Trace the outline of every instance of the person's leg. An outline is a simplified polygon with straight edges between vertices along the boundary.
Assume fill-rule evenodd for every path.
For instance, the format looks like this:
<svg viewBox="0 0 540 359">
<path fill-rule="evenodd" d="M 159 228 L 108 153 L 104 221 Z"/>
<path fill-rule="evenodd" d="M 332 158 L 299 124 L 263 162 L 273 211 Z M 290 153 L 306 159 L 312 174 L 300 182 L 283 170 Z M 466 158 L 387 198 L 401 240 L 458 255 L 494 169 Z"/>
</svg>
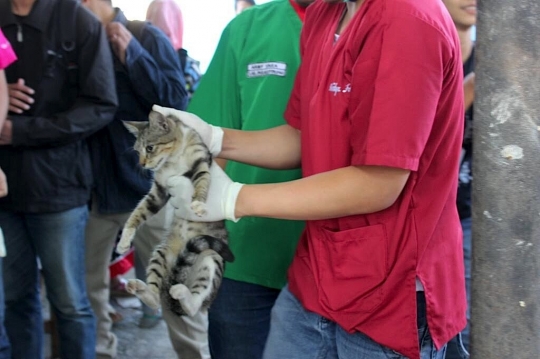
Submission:
<svg viewBox="0 0 540 359">
<path fill-rule="evenodd" d="M 11 351 L 9 342 L 6 331 L 4 326 L 5 308 L 5 301 L 2 276 L 3 278 L 2 269 L 2 258 L 0 258 L 0 359 L 11 359 Z"/>
<path fill-rule="evenodd" d="M 424 292 L 417 292 L 417 317 L 418 335 L 420 351 L 420 359 L 445 359 L 446 351 L 446 345 L 441 348 L 437 349 L 432 339 L 428 324 L 427 317 L 427 307 Z"/>
<path fill-rule="evenodd" d="M 94 316 L 86 293 L 85 276 L 85 231 L 88 215 L 88 210 L 86 205 L 63 212 L 46 214 L 26 215 L 26 222 L 35 247 L 41 262 L 48 297 L 58 321 L 58 329 L 60 340 L 60 353 L 62 358 L 74 358 L 83 359 L 95 357 L 95 337 L 96 333 Z"/>
<path fill-rule="evenodd" d="M 364 334 L 358 332 L 351 334 L 347 332 L 337 325 L 336 330 L 336 342 L 337 352 L 340 359 L 407 359 L 404 356 L 382 345 L 377 343 Z M 418 336 L 420 351 L 420 359 L 445 359 L 446 347 L 437 350 L 434 344 L 430 334 L 427 322 L 425 298 L 423 292 L 417 292 L 417 320 Z"/>
<path fill-rule="evenodd" d="M 270 330 L 263 354 L 263 359 L 281 359 L 285 358 L 304 359 L 338 359 L 335 344 L 335 330 L 336 324 L 316 314 L 305 310 L 300 303 L 289 290 L 286 286 L 281 292 L 276 301 L 271 313 L 271 321 Z"/>
<path fill-rule="evenodd" d="M 171 342 L 179 358 L 209 359 L 209 352 L 207 336 L 208 319 L 206 313 L 198 313 L 193 317 L 179 317 L 169 312 L 163 307 L 163 317 L 167 325 Z M 140 227 L 135 236 L 134 242 L 135 246 L 135 261 L 136 275 L 138 279 L 146 281 L 146 268 L 155 247 L 165 239 L 171 225 L 175 209 L 167 204 L 162 210 Z M 155 325 L 160 315 L 148 307 L 143 305 L 143 316 L 141 324 L 145 326 Z"/>
<path fill-rule="evenodd" d="M 96 354 L 101 358 L 114 358 L 117 354 L 117 339 L 115 335 L 112 331 L 112 320 L 110 314 L 110 283 L 109 266 L 117 235 L 129 216 L 130 213 L 106 215 L 102 215 L 98 214 L 96 209 L 97 205 L 94 205 L 86 227 L 86 286 L 89 299 L 96 318 L 97 337 L 96 338 Z"/>
<path fill-rule="evenodd" d="M 173 216 L 173 208 L 167 205 L 163 209 L 144 223 L 137 231 L 134 238 L 135 254 L 135 272 L 137 279 L 146 282 L 146 268 L 152 255 L 154 248 L 162 242 L 167 236 Z M 158 324 L 161 318 L 161 314 L 143 303 L 142 305 L 143 313 L 139 326 L 145 328 L 151 328 Z"/>
<path fill-rule="evenodd" d="M 210 350 L 213 359 L 261 359 L 270 327 L 270 316 L 272 308 L 281 290 L 224 278 L 217 296 L 211 306 L 209 312 L 209 330 L 208 330 Z"/>
<path fill-rule="evenodd" d="M 5 316 L 5 327 L 11 346 L 12 357 L 19 359 L 39 359 L 43 357 L 43 324 L 42 311 L 39 290 L 39 276 L 35 250 L 29 237 L 23 215 L 4 211 L 0 211 L 0 226 L 4 233 L 7 255 L 3 260 L 3 273 L 6 311 Z"/>
<path fill-rule="evenodd" d="M 200 311 L 193 317 L 185 316 L 179 316 L 171 312 L 165 307 L 163 309 L 163 317 L 167 325 L 170 340 L 174 349 L 177 354 L 179 359 L 209 359 L 211 358 L 208 346 L 208 338 L 207 334 L 208 322 L 208 313 Z M 212 356 L 213 359 L 217 358 Z"/>
</svg>

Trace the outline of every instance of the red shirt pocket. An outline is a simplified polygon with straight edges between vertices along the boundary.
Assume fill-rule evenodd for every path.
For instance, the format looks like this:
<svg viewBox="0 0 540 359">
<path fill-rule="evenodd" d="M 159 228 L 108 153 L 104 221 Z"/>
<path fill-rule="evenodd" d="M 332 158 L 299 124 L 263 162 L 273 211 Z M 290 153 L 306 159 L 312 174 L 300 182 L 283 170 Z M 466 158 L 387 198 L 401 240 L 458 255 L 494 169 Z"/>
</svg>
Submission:
<svg viewBox="0 0 540 359">
<path fill-rule="evenodd" d="M 318 237 L 317 252 L 320 283 L 319 288 L 321 295 L 321 305 L 330 312 L 351 313 L 373 311 L 382 301 L 382 291 L 381 284 L 385 281 L 388 271 L 387 256 L 388 246 L 385 228 L 383 224 L 369 226 L 339 231 L 322 228 Z"/>
</svg>

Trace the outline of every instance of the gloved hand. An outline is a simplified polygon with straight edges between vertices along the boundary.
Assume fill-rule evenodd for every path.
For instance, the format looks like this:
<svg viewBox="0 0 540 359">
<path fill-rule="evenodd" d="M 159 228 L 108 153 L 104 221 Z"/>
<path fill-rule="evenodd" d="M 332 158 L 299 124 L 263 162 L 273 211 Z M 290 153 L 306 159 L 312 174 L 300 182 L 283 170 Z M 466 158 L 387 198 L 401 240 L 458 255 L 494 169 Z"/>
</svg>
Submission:
<svg viewBox="0 0 540 359">
<path fill-rule="evenodd" d="M 186 125 L 197 131 L 213 156 L 217 156 L 221 152 L 224 132 L 221 127 L 214 126 L 207 123 L 197 116 L 191 113 L 157 105 L 153 105 L 153 111 L 158 112 L 164 116 L 172 115 L 178 118 Z"/>
<path fill-rule="evenodd" d="M 175 208 L 175 216 L 193 221 L 204 222 L 210 222 L 219 221 L 225 219 L 237 222 L 239 219 L 235 217 L 235 210 L 236 202 L 239 192 L 243 185 L 232 181 L 219 166 L 215 162 L 210 166 L 211 179 L 209 191 L 206 203 L 206 213 L 201 216 L 196 215 L 191 206 L 194 189 L 190 180 L 183 176 L 174 176 L 168 179 L 166 186 L 171 197 L 168 202 Z"/>
</svg>

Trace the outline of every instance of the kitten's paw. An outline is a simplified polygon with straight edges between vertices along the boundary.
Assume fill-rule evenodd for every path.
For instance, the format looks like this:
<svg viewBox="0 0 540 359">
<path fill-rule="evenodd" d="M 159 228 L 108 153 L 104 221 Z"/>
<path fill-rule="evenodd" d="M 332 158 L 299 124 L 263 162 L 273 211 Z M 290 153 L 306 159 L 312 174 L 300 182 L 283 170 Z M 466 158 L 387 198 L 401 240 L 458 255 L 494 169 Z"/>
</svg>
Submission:
<svg viewBox="0 0 540 359">
<path fill-rule="evenodd" d="M 116 248 L 116 251 L 121 254 L 125 253 L 126 252 L 131 248 L 131 244 L 133 239 L 135 235 L 136 229 L 132 228 L 127 228 L 123 229 L 121 238 Z"/>
<path fill-rule="evenodd" d="M 173 298 L 180 301 L 184 299 L 189 295 L 191 295 L 190 291 L 189 290 L 185 285 L 181 284 L 177 284 L 170 287 L 169 293 L 171 296 Z"/>
<path fill-rule="evenodd" d="M 207 212 L 206 205 L 205 203 L 197 200 L 194 200 L 191 204 L 191 208 L 195 214 L 199 216 L 200 217 L 204 216 Z"/>
<path fill-rule="evenodd" d="M 147 286 L 145 282 L 137 279 L 132 279 L 127 282 L 126 287 L 127 292 L 136 296 L 145 304 L 155 310 L 160 308 L 159 296 L 151 292 L 153 291 L 149 289 L 155 286 Z"/>
<path fill-rule="evenodd" d="M 178 300 L 182 309 L 188 316 L 193 317 L 197 312 L 201 308 L 194 303 L 194 299 L 191 292 L 185 285 L 181 284 L 177 284 L 170 287 L 169 293 L 173 299 Z"/>
<path fill-rule="evenodd" d="M 134 295 L 140 294 L 142 292 L 146 291 L 148 287 L 147 286 L 144 282 L 138 279 L 131 279 L 127 281 L 126 286 L 126 291 L 131 294 Z"/>
</svg>

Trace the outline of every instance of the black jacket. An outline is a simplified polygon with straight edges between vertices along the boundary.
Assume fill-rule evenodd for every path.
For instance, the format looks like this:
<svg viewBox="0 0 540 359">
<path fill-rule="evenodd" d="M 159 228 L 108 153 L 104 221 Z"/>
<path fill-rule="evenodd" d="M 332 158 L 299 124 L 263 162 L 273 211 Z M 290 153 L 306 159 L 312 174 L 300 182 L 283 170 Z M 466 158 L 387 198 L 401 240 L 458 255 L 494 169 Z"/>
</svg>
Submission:
<svg viewBox="0 0 540 359">
<path fill-rule="evenodd" d="M 75 43 L 73 61 L 64 50 L 58 24 L 71 19 L 61 19 L 57 10 L 60 2 L 69 0 L 37 0 L 28 16 L 19 18 L 12 14 L 10 0 L 0 0 L 0 26 L 16 52 L 18 60 L 6 69 L 7 83 L 14 83 L 20 78 L 24 79 L 27 85 L 35 90 L 34 103 L 29 110 L 20 115 L 9 113 L 7 117 L 13 121 L 13 145 L 0 146 L 0 166 L 6 174 L 9 188 L 9 195 L 0 201 L 0 210 L 40 213 L 64 211 L 87 203 L 93 181 L 88 148 L 86 138 L 113 120 L 117 102 L 111 53 L 101 23 L 87 10 L 81 6 L 76 6 L 76 19 L 73 39 Z"/>
</svg>

